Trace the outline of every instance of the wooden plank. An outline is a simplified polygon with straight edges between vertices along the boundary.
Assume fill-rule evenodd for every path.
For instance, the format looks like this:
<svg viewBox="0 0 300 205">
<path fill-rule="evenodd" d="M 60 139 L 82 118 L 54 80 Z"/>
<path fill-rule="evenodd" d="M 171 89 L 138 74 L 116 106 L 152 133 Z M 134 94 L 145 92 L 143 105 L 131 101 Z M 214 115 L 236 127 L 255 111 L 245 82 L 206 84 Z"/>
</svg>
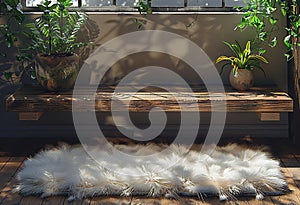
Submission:
<svg viewBox="0 0 300 205">
<path fill-rule="evenodd" d="M 295 182 L 294 177 L 294 173 L 293 173 L 296 166 L 297 166 L 297 170 L 300 165 L 295 158 L 291 157 L 287 158 L 281 158 L 282 168 L 282 172 L 283 172 L 287 182 L 288 182 L 289 189 L 293 191 L 292 192 L 285 195 L 280 196 L 276 196 L 272 197 L 274 204 L 300 204 L 300 191 L 299 187 Z"/>
<path fill-rule="evenodd" d="M 208 204 L 219 205 L 223 205 L 225 204 L 222 200 L 221 202 L 217 197 L 205 197 L 203 201 L 200 199 L 195 198 L 183 197 L 177 200 L 173 199 L 160 198 L 142 197 L 133 197 L 132 199 L 125 197 L 95 197 L 90 200 L 90 205 L 97 205 L 108 204 L 112 205 L 125 204 L 142 204 L 155 205 L 159 204 L 166 205 L 174 205 L 189 204 L 210 205 Z M 228 201 L 226 204 L 232 204 L 249 205 L 249 204 L 247 200 L 240 200 L 238 201 Z"/>
<path fill-rule="evenodd" d="M 298 154 L 294 154 L 294 158 L 297 160 L 298 166 L 295 168 L 289 169 L 289 170 L 292 174 L 293 175 L 293 179 L 298 188 L 300 189 L 300 155 Z"/>
<path fill-rule="evenodd" d="M 235 204 L 238 205 L 250 205 L 249 202 L 249 201 L 253 200 L 253 196 L 252 198 L 246 197 L 239 197 L 236 202 Z"/>
<path fill-rule="evenodd" d="M 1 191 L 5 186 L 7 182 L 8 183 L 14 175 L 21 165 L 25 158 L 26 157 L 11 157 L 8 162 L 7 162 L 2 170 L 1 169 L 0 176 L 0 187 Z"/>
<path fill-rule="evenodd" d="M 1 171 L 2 165 L 3 167 L 10 158 L 11 157 L 6 156 L 2 156 L 4 157 L 0 157 L 0 166 L 1 164 L 0 169 Z"/>
<path fill-rule="evenodd" d="M 89 204 L 92 205 L 110 204 L 112 205 L 117 204 L 115 205 L 120 204 L 130 204 L 131 198 L 127 197 L 94 197 L 90 200 Z M 135 204 L 134 202 L 133 204 Z"/>
<path fill-rule="evenodd" d="M 42 205 L 64 205 L 65 199 L 66 201 L 66 196 L 52 196 L 50 197 L 44 198 Z"/>
<path fill-rule="evenodd" d="M 221 201 L 217 198 L 216 197 L 212 197 L 204 198 L 204 201 L 194 198 L 183 198 L 179 200 L 160 198 L 161 199 L 153 198 L 146 198 L 134 197 L 131 202 L 133 204 L 154 204 L 172 205 L 191 204 L 207 205 L 211 204 L 216 205 L 233 204 L 238 205 L 236 204 L 243 205 L 274 205 L 273 200 L 272 202 L 271 197 L 267 197 L 263 200 L 261 201 L 254 198 L 244 197 L 242 197 L 236 201 L 228 201 L 225 203 Z M 130 200 L 125 198 L 126 199 L 118 198 L 110 198 L 108 197 L 104 198 L 98 197 L 96 197 L 91 200 L 90 205 L 111 204 L 111 205 L 116 204 L 129 204 Z"/>
<path fill-rule="evenodd" d="M 295 167 L 299 167 L 299 161 L 298 163 L 297 159 L 294 158 L 292 154 L 288 155 L 288 157 L 281 157 L 280 160 L 282 164 L 285 168 Z"/>
<path fill-rule="evenodd" d="M 89 205 L 90 203 L 90 199 L 77 199 L 70 201 L 66 200 L 64 201 L 64 205 Z"/>
<path fill-rule="evenodd" d="M 271 198 L 273 197 L 268 196 L 266 197 L 262 200 L 259 200 L 253 199 L 247 202 L 251 205 L 277 205 L 275 204 L 274 204 Z"/>
<path fill-rule="evenodd" d="M 214 102 L 214 111 L 224 111 L 222 105 L 225 99 L 219 91 L 209 93 L 201 88 L 197 89 L 192 93 L 184 92 L 180 87 L 176 88 L 172 93 L 164 91 L 152 89 L 147 89 L 137 93 L 130 92 L 126 87 L 114 96 L 113 102 L 120 105 L 120 110 L 127 109 L 124 105 L 130 102 L 130 106 L 129 110 L 135 112 L 143 112 L 157 106 L 170 112 L 182 111 L 192 111 L 211 112 L 211 102 Z M 112 96 L 114 91 L 112 87 L 105 87 L 98 90 L 97 95 L 87 88 L 82 88 L 79 93 L 76 99 L 72 96 L 72 92 L 67 92 L 59 94 L 46 92 L 34 89 L 23 88 L 7 99 L 7 109 L 10 111 L 24 112 L 29 110 L 33 112 L 56 111 L 72 111 L 72 101 L 76 102 L 76 111 L 111 111 Z M 293 112 L 293 100 L 285 92 L 277 91 L 272 91 L 261 89 L 254 89 L 246 92 L 239 92 L 231 90 L 226 91 L 226 95 L 227 111 L 232 112 Z M 179 106 L 178 102 L 181 102 L 182 107 Z M 95 96 L 96 103 L 92 100 Z"/>
<path fill-rule="evenodd" d="M 43 199 L 39 198 L 41 197 L 33 196 L 25 196 L 27 197 L 23 197 L 22 200 L 21 200 L 19 205 L 41 205 L 43 203 Z M 57 205 L 59 205 L 58 203 Z"/>
<path fill-rule="evenodd" d="M 5 164 L 9 161 L 10 157 L 0 157 L 0 171 L 1 171 L 3 167 L 4 169 Z"/>
<path fill-rule="evenodd" d="M 20 201 L 22 197 L 17 193 L 13 191 L 15 184 L 16 186 L 17 180 L 15 177 L 15 175 L 20 168 L 25 158 L 26 157 L 15 158 L 17 157 L 11 157 L 9 161 L 7 162 L 6 166 L 8 166 L 6 169 L 6 167 L 1 170 L 0 174 L 1 178 L 0 180 L 5 183 L 4 186 L 3 187 L 3 183 L 1 186 L 0 199 L 1 204 L 18 204 Z M 5 184 L 6 179 L 7 181 Z"/>
<path fill-rule="evenodd" d="M 260 121 L 280 121 L 280 113 L 257 113 L 258 117 L 259 117 Z"/>
<path fill-rule="evenodd" d="M 203 201 L 199 199 L 194 199 L 190 201 L 191 203 L 189 204 L 199 204 L 203 205 L 201 204 L 207 205 L 211 204 L 216 205 L 214 204 L 219 205 L 223 205 L 225 204 L 224 202 L 219 200 L 219 198 L 215 197 L 206 197 L 208 198 L 204 198 Z M 226 204 L 230 204 L 231 204 L 231 201 L 227 201 Z M 232 204 L 236 204 L 233 202 L 232 202 Z M 185 203 L 181 203 L 179 204 L 183 204 Z"/>
<path fill-rule="evenodd" d="M 287 182 L 289 183 L 289 187 L 292 191 L 293 192 L 284 195 L 278 196 L 273 196 L 272 199 L 273 203 L 277 205 L 278 204 L 300 204 L 299 191 L 299 189 L 295 184 L 292 178 L 291 177 L 287 177 Z M 287 173 L 286 176 L 288 176 Z"/>
<path fill-rule="evenodd" d="M 19 120 L 28 121 L 34 121 L 39 120 L 43 113 L 44 112 L 20 112 L 19 115 Z"/>
<path fill-rule="evenodd" d="M 5 187 L 1 190 L 0 199 L 0 204 L 19 204 L 23 197 L 13 190 L 15 185 L 17 184 L 17 180 L 14 176 L 12 179 L 12 180 L 7 183 Z"/>
</svg>

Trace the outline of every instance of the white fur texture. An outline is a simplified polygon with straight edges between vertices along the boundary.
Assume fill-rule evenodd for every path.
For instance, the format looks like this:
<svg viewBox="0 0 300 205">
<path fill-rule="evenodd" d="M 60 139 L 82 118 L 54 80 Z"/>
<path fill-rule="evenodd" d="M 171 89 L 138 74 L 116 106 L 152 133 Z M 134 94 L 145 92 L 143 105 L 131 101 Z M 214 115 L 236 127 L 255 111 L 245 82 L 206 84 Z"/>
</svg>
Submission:
<svg viewBox="0 0 300 205">
<path fill-rule="evenodd" d="M 188 151 L 184 145 L 171 145 L 174 152 L 168 156 L 162 156 L 150 165 L 143 162 L 138 162 L 134 161 L 130 162 L 117 159 L 112 159 L 111 154 L 96 147 L 90 147 L 89 149 L 97 159 L 100 164 L 94 161 L 84 150 L 81 146 L 69 146 L 65 145 L 58 148 L 40 152 L 34 157 L 26 160 L 23 168 L 17 175 L 19 182 L 17 189 L 23 195 L 39 194 L 43 197 L 53 195 L 66 194 L 73 198 L 78 198 L 103 195 L 141 195 L 175 197 L 182 195 L 192 195 L 201 197 L 207 195 L 217 195 L 222 200 L 246 194 L 253 195 L 258 199 L 262 199 L 265 194 L 281 194 L 287 191 L 287 185 L 280 170 L 279 162 L 270 158 L 265 152 L 258 150 L 252 150 L 234 144 L 224 147 L 219 147 L 208 155 L 194 150 Z M 163 145 L 137 145 L 133 146 L 125 145 L 117 145 L 118 149 L 123 151 L 142 155 L 155 152 L 162 149 Z M 115 169 L 125 171 L 129 175 L 119 175 L 118 172 L 111 172 L 104 167 L 106 163 L 113 165 Z M 171 163 L 180 158 L 179 162 L 169 169 L 157 173 L 155 170 L 166 167 Z M 181 154 L 187 152 L 187 155 L 182 159 Z M 147 176 L 136 176 L 141 173 Z"/>
</svg>

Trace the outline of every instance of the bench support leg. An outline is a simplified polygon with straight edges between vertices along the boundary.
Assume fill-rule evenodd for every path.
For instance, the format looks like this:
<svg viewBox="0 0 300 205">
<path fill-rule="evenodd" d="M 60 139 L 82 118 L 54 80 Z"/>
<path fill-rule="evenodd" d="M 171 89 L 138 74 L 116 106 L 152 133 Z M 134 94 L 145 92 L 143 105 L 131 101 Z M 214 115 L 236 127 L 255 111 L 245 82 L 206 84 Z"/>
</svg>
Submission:
<svg viewBox="0 0 300 205">
<path fill-rule="evenodd" d="M 19 120 L 30 121 L 30 120 L 35 121 L 39 120 L 43 113 L 44 112 L 20 112 L 19 115 Z"/>
<path fill-rule="evenodd" d="M 280 121 L 280 113 L 257 113 L 258 117 L 259 117 L 260 121 Z"/>
</svg>

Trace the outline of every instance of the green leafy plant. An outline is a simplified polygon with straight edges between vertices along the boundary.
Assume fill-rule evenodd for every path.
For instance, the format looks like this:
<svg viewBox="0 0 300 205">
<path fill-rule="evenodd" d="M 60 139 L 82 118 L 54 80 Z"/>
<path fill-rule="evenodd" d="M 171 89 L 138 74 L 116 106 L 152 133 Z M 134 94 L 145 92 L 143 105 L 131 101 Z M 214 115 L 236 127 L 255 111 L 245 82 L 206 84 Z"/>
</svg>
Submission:
<svg viewBox="0 0 300 205">
<path fill-rule="evenodd" d="M 0 2 L 0 22 L 1 20 L 0 29 L 0 44 L 7 47 L 7 49 L 3 47 L 0 54 L 2 60 L 0 65 L 6 67 L 7 65 L 11 65 L 14 63 L 10 60 L 16 56 L 16 62 L 20 62 L 19 54 L 20 54 L 19 48 L 19 44 L 15 43 L 23 36 L 24 37 L 23 27 L 24 17 L 21 4 L 19 0 L 4 0 Z M 0 81 L 8 82 L 13 83 L 17 81 L 19 77 L 24 73 L 20 66 L 16 70 L 12 71 L 9 66 L 8 69 L 4 69 L 0 74 Z M 5 59 L 4 61 L 4 57 L 8 57 Z"/>
<path fill-rule="evenodd" d="M 288 18 L 289 22 L 286 28 L 287 34 L 283 41 L 287 48 L 285 55 L 289 61 L 293 57 L 292 52 L 295 46 L 300 46 L 298 39 L 300 35 L 299 31 L 300 27 L 300 16 L 299 12 L 300 0 L 247 0 L 246 6 L 240 9 L 244 12 L 241 22 L 237 26 L 238 29 L 244 30 L 248 27 L 254 28 L 256 32 L 256 36 L 255 40 L 257 44 L 261 44 L 265 43 L 271 47 L 275 47 L 277 44 L 277 40 L 278 40 L 274 31 L 278 30 L 277 24 L 278 20 L 276 11 L 280 8 L 282 15 Z M 263 53 L 267 51 L 265 49 L 261 49 Z"/>
<path fill-rule="evenodd" d="M 23 23 L 24 17 L 23 13 L 21 9 L 22 8 L 20 3 L 19 0 L 5 0 L 0 2 L 0 15 L 1 21 L 6 22 L 1 24 L 0 25 L 0 43 L 5 43 L 8 48 L 12 47 L 17 40 L 17 37 L 20 32 L 19 26 Z M 0 53 L 3 55 L 4 57 L 4 53 Z"/>
<path fill-rule="evenodd" d="M 247 5 L 241 10 L 245 11 L 241 23 L 236 26 L 242 30 L 248 27 L 254 28 L 256 32 L 256 38 L 261 44 L 266 43 L 272 47 L 276 46 L 277 40 L 276 35 L 274 31 L 278 29 L 277 20 L 276 15 L 280 12 L 276 12 L 279 8 L 281 12 L 281 14 L 288 19 L 287 26 L 283 28 L 287 31 L 287 35 L 282 39 L 287 49 L 284 55 L 285 55 L 288 61 L 293 58 L 292 74 L 293 78 L 293 87 L 295 96 L 298 102 L 298 107 L 300 107 L 300 87 L 299 83 L 300 77 L 300 53 L 299 49 L 300 43 L 300 0 L 247 0 Z M 264 48 L 261 50 L 265 52 Z"/>
<path fill-rule="evenodd" d="M 87 15 L 85 13 L 76 11 L 71 11 L 69 10 L 72 4 L 72 0 L 57 0 L 57 3 L 51 4 L 51 1 L 47 0 L 43 4 L 38 6 L 42 11 L 43 13 L 40 17 L 36 18 L 34 22 L 27 25 L 27 26 L 31 31 L 30 37 L 32 38 L 32 43 L 31 48 L 35 50 L 40 53 L 47 55 L 51 55 L 62 56 L 71 55 L 75 49 L 86 45 L 86 43 L 80 42 L 76 42 L 76 38 L 78 33 L 80 29 L 85 23 L 87 19 Z"/>
<path fill-rule="evenodd" d="M 268 63 L 268 62 L 263 56 L 256 54 L 253 53 L 251 49 L 251 42 L 249 41 L 247 42 L 244 51 L 238 42 L 237 43 L 237 40 L 235 44 L 231 44 L 227 42 L 224 42 L 231 50 L 235 55 L 236 56 L 221 56 L 217 58 L 216 63 L 219 63 L 223 61 L 224 61 L 228 62 L 224 64 L 221 71 L 222 72 L 225 67 L 230 65 L 233 69 L 233 73 L 235 77 L 237 74 L 237 70 L 240 69 L 246 69 L 251 71 L 255 68 L 261 69 L 265 75 L 265 71 L 261 68 L 260 64 L 261 62 Z"/>
</svg>

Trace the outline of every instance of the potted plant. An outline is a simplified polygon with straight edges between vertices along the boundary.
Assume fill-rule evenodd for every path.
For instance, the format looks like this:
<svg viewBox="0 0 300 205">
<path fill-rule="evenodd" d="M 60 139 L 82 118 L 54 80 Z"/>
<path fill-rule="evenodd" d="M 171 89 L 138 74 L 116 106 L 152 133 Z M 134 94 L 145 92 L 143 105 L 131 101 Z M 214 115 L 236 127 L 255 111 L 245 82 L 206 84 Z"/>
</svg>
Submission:
<svg viewBox="0 0 300 205">
<path fill-rule="evenodd" d="M 256 42 L 259 44 L 265 43 L 272 47 L 275 47 L 277 43 L 276 31 L 278 30 L 277 20 L 278 16 L 277 11 L 280 10 L 283 16 L 287 17 L 288 22 L 286 27 L 284 29 L 288 32 L 283 41 L 286 46 L 287 50 L 285 54 L 288 60 L 293 59 L 292 71 L 291 72 L 293 76 L 293 84 L 294 92 L 298 102 L 298 106 L 300 107 L 300 89 L 299 85 L 300 73 L 300 52 L 299 48 L 300 44 L 300 1 L 296 0 L 276 0 L 272 1 L 258 0 L 247 0 L 245 6 L 241 10 L 245 12 L 243 12 L 242 21 L 236 26 L 243 31 L 248 27 L 254 28 L 256 32 Z M 261 52 L 266 52 L 263 48 Z"/>
<path fill-rule="evenodd" d="M 76 11 L 70 11 L 70 7 L 72 4 L 72 0 L 57 0 L 57 4 L 47 0 L 44 3 L 37 6 L 42 10 L 43 14 L 35 19 L 34 22 L 27 25 L 31 32 L 32 43 L 30 47 L 36 51 L 36 78 L 41 85 L 49 91 L 64 91 L 70 89 L 74 86 L 79 69 L 79 57 L 74 52 L 75 49 L 87 45 L 83 42 L 76 42 L 76 37 L 81 28 L 85 23 L 87 19 L 87 15 L 85 13 Z"/>
<path fill-rule="evenodd" d="M 244 50 L 242 50 L 242 48 L 238 42 L 236 41 L 237 42 L 233 44 L 227 43 L 229 42 L 224 42 L 233 52 L 236 56 L 221 56 L 217 58 L 216 63 L 218 63 L 222 61 L 226 61 L 227 63 L 223 64 L 221 72 L 222 72 L 225 67 L 230 65 L 231 67 L 232 65 L 232 70 L 229 77 L 231 86 L 236 89 L 242 91 L 246 90 L 253 86 L 253 75 L 252 71 L 254 68 L 258 68 L 264 72 L 260 65 L 261 62 L 268 63 L 268 62 L 263 56 L 256 54 L 255 55 L 251 49 L 251 42 L 249 41 L 247 42 Z"/>
</svg>

